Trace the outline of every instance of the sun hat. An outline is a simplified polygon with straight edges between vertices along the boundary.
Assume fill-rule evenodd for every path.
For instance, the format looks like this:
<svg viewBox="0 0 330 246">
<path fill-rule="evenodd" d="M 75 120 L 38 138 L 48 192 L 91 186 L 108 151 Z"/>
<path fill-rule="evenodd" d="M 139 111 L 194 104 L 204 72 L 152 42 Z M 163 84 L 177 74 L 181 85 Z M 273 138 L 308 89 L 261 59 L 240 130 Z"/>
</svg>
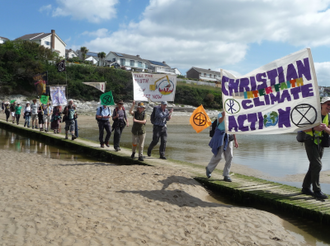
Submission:
<svg viewBox="0 0 330 246">
<path fill-rule="evenodd" d="M 22 103 L 18 102 L 16 103 L 19 105 Z"/>
<path fill-rule="evenodd" d="M 116 102 L 118 104 L 124 104 L 123 100 L 118 100 L 120 101 Z"/>
<path fill-rule="evenodd" d="M 30 104 L 29 100 L 28 102 L 27 100 L 26 104 Z"/>
<path fill-rule="evenodd" d="M 145 108 L 145 106 L 143 102 L 139 102 L 141 103 L 138 103 L 138 108 Z"/>
<path fill-rule="evenodd" d="M 326 103 L 328 101 L 330 101 L 330 97 L 323 97 L 321 100 L 321 104 Z"/>
<path fill-rule="evenodd" d="M 168 104 L 167 101 L 162 101 L 161 104 L 166 105 Z"/>
</svg>

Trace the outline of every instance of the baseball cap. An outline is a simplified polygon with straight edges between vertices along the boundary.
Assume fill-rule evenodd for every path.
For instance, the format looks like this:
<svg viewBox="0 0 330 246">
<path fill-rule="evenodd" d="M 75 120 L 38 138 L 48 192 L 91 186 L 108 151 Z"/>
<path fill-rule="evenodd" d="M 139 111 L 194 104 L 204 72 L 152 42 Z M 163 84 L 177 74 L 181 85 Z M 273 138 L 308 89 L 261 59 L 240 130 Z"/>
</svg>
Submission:
<svg viewBox="0 0 330 246">
<path fill-rule="evenodd" d="M 145 106 L 143 102 L 139 102 L 141 103 L 138 103 L 138 108 L 145 108 Z"/>
<path fill-rule="evenodd" d="M 321 104 L 326 103 L 324 102 L 330 101 L 330 97 L 323 97 L 321 100 Z"/>
<path fill-rule="evenodd" d="M 161 104 L 166 105 L 168 104 L 167 101 L 162 101 Z"/>
</svg>

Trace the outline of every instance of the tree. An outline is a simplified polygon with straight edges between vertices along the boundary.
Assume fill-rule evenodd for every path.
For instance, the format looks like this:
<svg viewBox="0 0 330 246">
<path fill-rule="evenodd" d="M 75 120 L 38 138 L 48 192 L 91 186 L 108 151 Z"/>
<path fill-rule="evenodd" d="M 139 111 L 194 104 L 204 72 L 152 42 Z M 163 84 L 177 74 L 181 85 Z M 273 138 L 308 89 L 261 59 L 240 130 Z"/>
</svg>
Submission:
<svg viewBox="0 0 330 246">
<path fill-rule="evenodd" d="M 82 56 L 82 57 L 83 62 L 86 58 L 86 55 L 89 50 L 85 47 L 81 47 L 80 49 Z"/>
<path fill-rule="evenodd" d="M 102 61 L 102 65 L 104 66 L 104 59 L 106 55 L 106 53 L 104 52 L 100 52 L 98 53 L 99 63 L 99 67 L 100 65 L 100 61 Z"/>
</svg>

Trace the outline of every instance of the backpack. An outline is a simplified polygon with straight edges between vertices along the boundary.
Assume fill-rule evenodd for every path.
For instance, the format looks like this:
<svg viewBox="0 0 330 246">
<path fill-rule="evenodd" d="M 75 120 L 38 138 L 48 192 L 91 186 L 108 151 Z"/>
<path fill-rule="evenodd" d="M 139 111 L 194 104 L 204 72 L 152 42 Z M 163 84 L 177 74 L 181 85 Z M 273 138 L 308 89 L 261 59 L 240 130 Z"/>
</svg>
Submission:
<svg viewBox="0 0 330 246">
<path fill-rule="evenodd" d="M 213 137 L 217 126 L 218 126 L 217 120 L 218 121 L 217 119 L 213 121 L 211 126 L 209 134 L 211 138 L 212 137 Z"/>
<path fill-rule="evenodd" d="M 97 121 L 101 121 L 99 120 L 101 119 L 97 118 L 97 112 L 98 108 L 97 107 L 96 112 L 95 118 Z M 100 114 L 102 114 L 103 106 L 98 107 L 100 108 Z M 108 107 L 107 107 L 108 109 L 110 108 Z"/>
<path fill-rule="evenodd" d="M 74 118 L 75 112 L 75 110 L 74 109 L 70 109 L 68 113 L 68 119 L 70 120 L 74 120 L 75 116 Z"/>
<path fill-rule="evenodd" d="M 153 110 L 150 116 L 150 120 L 153 125 L 155 122 L 155 118 L 156 118 L 155 114 L 156 112 L 156 108 L 160 106 L 156 106 L 152 108 L 154 109 Z"/>
</svg>

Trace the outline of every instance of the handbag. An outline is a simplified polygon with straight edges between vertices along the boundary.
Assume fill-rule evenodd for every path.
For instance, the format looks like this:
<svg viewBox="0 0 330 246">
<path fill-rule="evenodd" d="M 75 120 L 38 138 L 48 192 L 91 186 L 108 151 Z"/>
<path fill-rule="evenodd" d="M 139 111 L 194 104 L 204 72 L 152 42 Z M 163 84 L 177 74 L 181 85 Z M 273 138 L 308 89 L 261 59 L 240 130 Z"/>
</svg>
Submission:
<svg viewBox="0 0 330 246">
<path fill-rule="evenodd" d="M 297 133 L 296 140 L 299 142 L 305 142 L 306 138 L 306 134 L 307 135 L 304 131 L 298 131 Z"/>
</svg>

